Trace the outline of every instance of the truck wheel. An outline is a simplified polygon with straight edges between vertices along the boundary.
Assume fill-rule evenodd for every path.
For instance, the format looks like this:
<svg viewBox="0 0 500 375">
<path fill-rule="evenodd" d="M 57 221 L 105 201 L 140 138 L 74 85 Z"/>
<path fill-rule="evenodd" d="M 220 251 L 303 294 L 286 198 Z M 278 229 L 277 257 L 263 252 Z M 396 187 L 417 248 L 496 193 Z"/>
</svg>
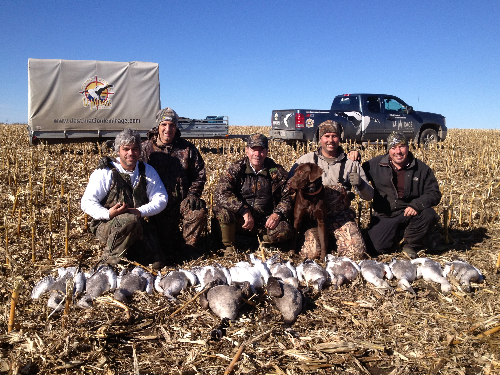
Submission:
<svg viewBox="0 0 500 375">
<path fill-rule="evenodd" d="M 430 129 L 425 129 L 421 134 L 420 139 L 420 143 L 424 148 L 428 148 L 433 144 L 438 142 L 438 137 L 437 132 L 433 129 L 428 128 Z"/>
</svg>

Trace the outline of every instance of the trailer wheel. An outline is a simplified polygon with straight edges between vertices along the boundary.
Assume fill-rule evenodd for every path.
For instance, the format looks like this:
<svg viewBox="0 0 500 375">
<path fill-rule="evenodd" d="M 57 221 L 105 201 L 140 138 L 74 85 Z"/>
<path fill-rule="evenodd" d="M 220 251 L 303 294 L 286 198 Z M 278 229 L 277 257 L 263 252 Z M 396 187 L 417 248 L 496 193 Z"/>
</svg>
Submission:
<svg viewBox="0 0 500 375">
<path fill-rule="evenodd" d="M 424 149 L 430 148 L 429 147 L 433 144 L 434 144 L 438 142 L 438 137 L 437 133 L 434 129 L 428 128 L 423 131 L 420 136 L 420 143 Z"/>
</svg>

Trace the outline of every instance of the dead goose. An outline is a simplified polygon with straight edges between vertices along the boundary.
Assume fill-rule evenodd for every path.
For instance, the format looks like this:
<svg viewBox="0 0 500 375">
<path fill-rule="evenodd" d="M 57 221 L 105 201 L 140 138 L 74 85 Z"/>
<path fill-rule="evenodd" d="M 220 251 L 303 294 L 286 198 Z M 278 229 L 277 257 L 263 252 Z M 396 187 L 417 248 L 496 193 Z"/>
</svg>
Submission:
<svg viewBox="0 0 500 375">
<path fill-rule="evenodd" d="M 247 262 L 237 262 L 236 265 L 230 268 L 229 271 L 231 278 L 231 284 L 237 284 L 242 283 L 246 281 L 249 282 L 251 288 L 253 293 L 256 294 L 256 289 L 261 289 L 264 285 L 264 280 L 262 275 L 260 271 L 255 267 L 251 265 Z"/>
<path fill-rule="evenodd" d="M 125 303 L 131 298 L 135 291 L 148 291 L 148 289 L 152 292 L 152 287 L 147 288 L 149 283 L 150 285 L 152 280 L 152 275 L 141 267 L 135 267 L 132 271 L 128 272 L 128 270 L 124 269 L 117 278 L 117 287 L 114 293 L 114 298 L 119 301 Z"/>
<path fill-rule="evenodd" d="M 417 278 L 422 278 L 426 281 L 436 282 L 441 284 L 441 291 L 444 295 L 450 293 L 452 288 L 450 282 L 443 276 L 442 269 L 440 263 L 439 263 L 427 258 L 418 258 L 410 261 L 417 266 Z"/>
<path fill-rule="evenodd" d="M 110 290 L 114 290 L 117 285 L 117 275 L 113 268 L 107 265 L 100 265 L 97 269 L 91 276 L 87 278 L 86 283 L 86 291 L 84 296 L 78 301 L 77 306 L 84 308 L 91 308 L 93 304 L 93 300 L 106 292 Z"/>
<path fill-rule="evenodd" d="M 200 285 L 196 287 L 196 291 L 200 291 L 202 290 L 211 283 L 216 282 L 220 282 L 220 284 L 231 284 L 231 277 L 229 272 L 227 268 L 216 263 L 212 265 L 201 267 L 193 267 L 192 271 L 197 277 L 198 281 Z"/>
<path fill-rule="evenodd" d="M 266 262 L 268 268 L 269 268 L 271 275 L 282 280 L 282 281 L 291 285 L 297 288 L 298 284 L 297 272 L 295 268 L 290 261 L 285 263 L 281 261 L 278 254 L 276 254 L 269 258 Z"/>
<path fill-rule="evenodd" d="M 478 283 L 483 281 L 483 276 L 480 271 L 480 270 L 468 263 L 462 260 L 457 260 L 445 263 L 443 272 L 443 276 L 451 275 L 458 279 L 461 284 L 464 285 L 464 289 L 467 293 L 471 292 L 470 282 L 474 282 Z"/>
<path fill-rule="evenodd" d="M 398 285 L 401 289 L 409 292 L 414 295 L 416 294 L 411 285 L 410 285 L 417 277 L 417 267 L 413 263 L 408 260 L 401 259 L 397 260 L 394 258 L 389 265 L 394 276 L 398 281 Z"/>
<path fill-rule="evenodd" d="M 264 262 L 260 259 L 255 257 L 254 254 L 250 254 L 249 257 L 251 262 L 254 266 L 256 268 L 259 270 L 264 280 L 264 283 L 267 283 L 267 281 L 270 275 L 270 271 L 268 267 L 267 262 Z"/>
<path fill-rule="evenodd" d="M 273 303 L 281 313 L 286 325 L 290 325 L 294 323 L 301 312 L 303 308 L 304 299 L 302 294 L 298 289 L 291 285 L 282 281 L 272 275 L 268 280 L 267 287 L 267 293 L 271 298 Z"/>
<path fill-rule="evenodd" d="M 164 277 L 161 276 L 161 272 L 159 270 L 155 282 L 155 289 L 160 293 L 166 296 L 170 302 L 178 303 L 179 302 L 176 297 L 178 295 L 190 285 L 197 285 L 198 280 L 195 274 L 186 270 L 180 269 L 177 271 L 171 271 Z"/>
<path fill-rule="evenodd" d="M 232 320 L 236 319 L 240 308 L 243 302 L 243 295 L 242 291 L 239 287 L 232 285 L 227 285 L 215 285 L 200 295 L 200 306 L 205 309 L 210 308 L 218 317 L 222 319 L 226 318 Z M 245 282 L 242 286 L 249 288 L 249 283 Z M 221 280 L 212 282 L 211 285 L 215 284 Z"/>
<path fill-rule="evenodd" d="M 52 285 L 54 284 L 56 280 L 52 275 L 48 275 L 43 278 L 36 284 L 32 290 L 31 297 L 32 299 L 37 300 L 40 298 L 42 294 L 50 290 L 51 290 Z"/>
<path fill-rule="evenodd" d="M 362 276 L 368 282 L 374 285 L 378 288 L 388 289 L 392 291 L 393 289 L 384 278 L 385 277 L 390 280 L 392 277 L 392 272 L 390 268 L 387 264 L 378 262 L 374 260 L 362 260 L 359 264 Z"/>
<path fill-rule="evenodd" d="M 312 284 L 313 287 L 317 292 L 322 290 L 323 284 L 328 280 L 328 274 L 326 270 L 314 261 L 309 259 L 306 259 L 300 264 L 296 267 L 297 276 L 299 281 L 304 281 L 307 285 Z"/>
<path fill-rule="evenodd" d="M 46 276 L 35 285 L 32 291 L 31 296 L 32 299 L 37 300 L 41 297 L 41 295 L 47 292 L 51 292 L 47 304 L 51 308 L 60 311 L 63 307 L 61 303 L 64 299 L 66 294 L 66 284 L 72 278 L 74 283 L 73 291 L 73 295 L 77 296 L 85 289 L 85 275 L 75 267 L 69 267 L 67 268 L 61 267 L 57 269 L 58 275 L 57 279 L 50 275 Z"/>
<path fill-rule="evenodd" d="M 326 270 L 330 277 L 332 285 L 336 289 L 346 282 L 350 282 L 357 278 L 360 272 L 360 268 L 357 263 L 346 257 L 337 257 L 329 253 L 326 258 L 327 261 Z"/>
</svg>

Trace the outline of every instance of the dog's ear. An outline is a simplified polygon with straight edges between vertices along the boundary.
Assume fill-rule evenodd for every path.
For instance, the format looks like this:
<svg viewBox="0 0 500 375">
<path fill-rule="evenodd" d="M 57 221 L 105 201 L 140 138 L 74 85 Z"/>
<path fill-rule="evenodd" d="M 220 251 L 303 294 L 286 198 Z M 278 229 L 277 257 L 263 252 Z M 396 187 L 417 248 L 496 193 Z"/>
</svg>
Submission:
<svg viewBox="0 0 500 375">
<path fill-rule="evenodd" d="M 321 177 L 323 172 L 322 168 L 321 168 L 315 164 L 312 164 L 311 167 L 311 171 L 309 175 L 309 181 L 312 182 L 316 180 Z"/>
</svg>

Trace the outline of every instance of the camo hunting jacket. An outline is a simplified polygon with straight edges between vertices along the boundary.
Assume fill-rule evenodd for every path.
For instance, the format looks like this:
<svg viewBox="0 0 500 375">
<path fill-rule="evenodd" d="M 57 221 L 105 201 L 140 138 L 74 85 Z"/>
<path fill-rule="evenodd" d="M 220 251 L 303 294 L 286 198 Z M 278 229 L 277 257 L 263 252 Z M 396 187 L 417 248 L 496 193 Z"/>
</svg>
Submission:
<svg viewBox="0 0 500 375">
<path fill-rule="evenodd" d="M 157 144 L 158 131 L 155 127 L 148 135 L 148 139 L 142 143 L 142 149 L 141 160 L 152 166 L 158 173 L 164 185 L 169 197 L 167 208 L 175 207 L 179 207 L 181 203 L 189 194 L 201 198 L 206 180 L 206 173 L 204 160 L 194 144 L 180 137 L 180 132 L 177 130 L 174 140 L 171 144 L 161 145 Z"/>
<path fill-rule="evenodd" d="M 256 174 L 250 165 L 248 156 L 228 166 L 228 170 L 222 176 L 215 190 L 214 197 L 214 205 L 213 209 L 215 213 L 225 209 L 231 212 L 242 214 L 248 209 L 250 209 L 255 219 L 263 219 L 273 213 L 277 213 L 281 220 L 290 219 L 293 213 L 293 197 L 292 192 L 287 183 L 288 177 L 287 171 L 280 165 L 276 163 L 270 158 L 265 158 L 263 169 Z"/>
</svg>

